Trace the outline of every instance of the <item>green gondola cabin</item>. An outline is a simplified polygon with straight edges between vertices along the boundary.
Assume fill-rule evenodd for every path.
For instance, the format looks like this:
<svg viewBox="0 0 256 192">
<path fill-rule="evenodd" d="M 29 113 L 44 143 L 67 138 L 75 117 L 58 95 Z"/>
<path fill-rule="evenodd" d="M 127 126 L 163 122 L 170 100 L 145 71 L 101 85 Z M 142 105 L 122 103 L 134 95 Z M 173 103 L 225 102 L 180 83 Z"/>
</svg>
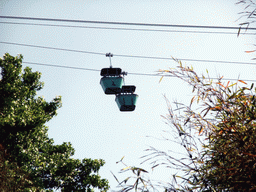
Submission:
<svg viewBox="0 0 256 192">
<path fill-rule="evenodd" d="M 103 68 L 101 71 L 100 75 L 103 76 L 100 81 L 100 83 L 103 89 L 104 93 L 109 95 L 113 94 L 117 95 L 115 100 L 117 104 L 120 111 L 134 111 L 135 109 L 136 104 L 138 96 L 137 94 L 134 94 L 136 87 L 132 85 L 133 86 L 123 86 L 124 80 L 124 75 L 128 75 L 127 74 L 126 72 L 122 72 L 121 68 L 112 68 L 111 62 L 111 58 L 110 61 L 110 68 Z M 107 53 L 106 56 L 110 58 L 114 55 L 110 53 Z"/>
<path fill-rule="evenodd" d="M 116 98 L 115 100 L 117 104 L 120 111 L 134 111 L 135 109 L 136 104 L 138 96 L 137 94 L 134 94 L 136 87 L 134 86 L 122 86 L 120 93 L 116 94 Z"/>
<path fill-rule="evenodd" d="M 102 87 L 105 94 L 116 94 L 121 92 L 122 85 L 124 80 L 122 76 L 121 77 L 122 70 L 119 68 L 103 68 L 101 71 L 101 76 L 103 76 L 100 81 L 100 83 Z"/>
</svg>

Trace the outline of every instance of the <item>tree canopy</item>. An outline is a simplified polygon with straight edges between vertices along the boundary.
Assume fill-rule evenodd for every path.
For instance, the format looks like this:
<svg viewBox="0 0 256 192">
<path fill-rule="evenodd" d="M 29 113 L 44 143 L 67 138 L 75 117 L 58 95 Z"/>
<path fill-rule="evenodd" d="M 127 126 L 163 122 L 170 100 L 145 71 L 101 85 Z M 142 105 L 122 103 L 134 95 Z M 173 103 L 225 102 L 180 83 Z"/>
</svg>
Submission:
<svg viewBox="0 0 256 192">
<path fill-rule="evenodd" d="M 191 68 L 180 65 L 179 70 L 165 71 L 185 80 L 197 91 L 196 95 L 191 99 L 191 105 L 186 106 L 185 110 L 186 114 L 182 124 L 172 119 L 172 123 L 182 134 L 183 139 L 187 140 L 191 137 L 196 138 L 189 132 L 185 131 L 184 127 L 188 126 L 200 135 L 204 136 L 207 142 L 202 142 L 200 147 L 195 147 L 200 143 L 189 142 L 185 144 L 192 165 L 189 171 L 192 174 L 186 182 L 196 188 L 220 191 L 220 190 L 231 191 L 252 191 L 256 189 L 256 136 L 256 117 L 255 113 L 256 101 L 254 83 L 247 87 L 247 83 L 239 79 L 234 83 L 229 82 L 224 83 L 221 77 L 215 82 L 205 76 L 199 77 Z M 196 100 L 202 104 L 202 110 L 198 113 L 191 109 L 192 103 Z M 209 112 L 211 119 L 209 121 Z M 200 152 L 201 146 L 203 147 Z"/>
<path fill-rule="evenodd" d="M 160 70 L 161 74 L 174 76 L 183 80 L 189 84 L 193 89 L 194 96 L 191 98 L 190 105 L 174 102 L 176 109 L 174 109 L 166 97 L 168 108 L 168 115 L 162 116 L 171 127 L 170 131 L 165 131 L 165 135 L 163 139 L 180 144 L 183 148 L 185 153 L 181 158 L 177 158 L 177 152 L 169 151 L 161 151 L 153 147 L 146 149 L 149 153 L 143 157 L 145 162 L 152 162 L 152 169 L 163 166 L 178 170 L 177 174 L 172 175 L 172 181 L 167 183 L 155 183 L 144 175 L 149 172 L 138 167 L 131 166 L 127 166 L 120 172 L 130 171 L 134 175 L 128 177 L 120 183 L 116 177 L 122 191 L 138 190 L 147 191 L 163 189 L 167 191 L 256 191 L 256 115 L 255 111 L 256 107 L 256 89 L 253 83 L 249 85 L 245 82 L 239 79 L 235 82 L 225 81 L 221 76 L 215 81 L 209 77 L 207 69 L 207 76 L 200 76 L 190 67 L 182 65 L 181 61 L 173 58 L 179 65 L 176 69 Z M 255 23 L 256 9 L 256 3 L 250 0 L 238 0 L 236 3 L 244 5 L 244 11 L 239 14 L 243 15 L 238 19 L 245 18 L 245 21 L 241 23 L 238 32 L 238 37 L 240 34 L 244 25 L 246 28 Z M 200 108 L 195 109 L 194 106 L 195 101 Z M 135 182 L 129 183 L 130 179 L 135 177 Z M 252 54 L 255 50 L 245 52 Z"/>
<path fill-rule="evenodd" d="M 100 177 L 98 173 L 100 167 L 104 165 L 104 160 L 100 159 L 93 160 L 86 158 L 82 160 L 71 158 L 75 151 L 70 142 L 65 142 L 60 145 L 54 145 L 54 140 L 48 137 L 47 133 L 48 129 L 44 124 L 57 114 L 57 109 L 61 108 L 61 97 L 54 98 L 51 102 L 47 102 L 41 97 L 37 97 L 37 92 L 43 88 L 43 84 L 40 80 L 41 72 L 32 72 L 32 68 L 26 67 L 22 73 L 22 54 L 14 57 L 6 53 L 0 60 L 1 73 L 0 88 L 0 180 L 1 178 L 0 187 L 1 191 L 46 191 L 50 191 L 54 189 L 60 189 L 63 191 L 92 191 L 95 187 L 106 192 L 109 188 L 108 181 Z"/>
<path fill-rule="evenodd" d="M 190 105 L 187 105 L 175 102 L 177 109 L 174 110 L 168 100 L 166 99 L 168 106 L 168 115 L 164 117 L 171 128 L 169 134 L 166 131 L 164 139 L 178 143 L 183 147 L 185 153 L 182 157 L 178 158 L 177 153 L 170 148 L 170 152 L 161 151 L 153 147 L 146 149 L 149 153 L 143 157 L 144 161 L 152 163 L 152 169 L 158 167 L 163 167 L 179 170 L 178 173 L 172 176 L 173 180 L 167 184 L 154 183 L 149 179 L 145 179 L 148 171 L 132 166 L 128 166 L 120 171 L 132 171 L 136 179 L 134 183 L 128 184 L 132 177 L 131 175 L 119 184 L 123 191 L 136 190 L 149 191 L 152 189 L 164 189 L 168 191 L 256 191 L 256 115 L 255 111 L 256 107 L 256 100 L 254 84 L 247 86 L 247 83 L 238 79 L 237 82 L 224 81 L 222 76 L 215 82 L 209 77 L 203 75 L 199 77 L 192 67 L 182 66 L 181 62 L 175 59 L 180 65 L 175 69 L 158 71 L 166 75 L 170 74 L 187 82 L 193 89 L 194 96 L 191 98 Z M 195 102 L 201 107 L 193 108 Z"/>
</svg>

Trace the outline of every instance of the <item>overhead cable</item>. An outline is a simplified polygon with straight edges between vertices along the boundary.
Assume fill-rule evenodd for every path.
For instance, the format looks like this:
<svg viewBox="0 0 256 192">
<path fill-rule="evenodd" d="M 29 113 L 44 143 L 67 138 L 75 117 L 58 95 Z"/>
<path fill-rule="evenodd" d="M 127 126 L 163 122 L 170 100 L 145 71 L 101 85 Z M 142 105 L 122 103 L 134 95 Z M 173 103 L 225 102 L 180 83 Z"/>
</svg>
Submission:
<svg viewBox="0 0 256 192">
<path fill-rule="evenodd" d="M 94 69 L 85 68 L 75 67 L 59 65 L 47 64 L 46 64 L 31 62 L 23 62 L 23 63 L 35 65 L 39 65 L 51 67 L 57 67 L 62 68 L 75 69 L 80 70 L 95 71 L 99 72 L 102 70 Z M 152 76 L 156 76 L 163 77 L 161 76 L 168 77 L 176 77 L 172 75 L 157 74 L 153 74 L 137 73 L 130 73 L 130 72 L 127 74 L 136 75 Z M 236 81 L 239 79 L 232 79 L 226 78 L 222 78 L 222 80 L 227 80 Z M 245 81 L 249 81 L 256 82 L 256 80 L 242 80 Z M 212 79 L 220 79 L 218 78 L 209 78 Z"/>
<path fill-rule="evenodd" d="M 46 64 L 31 62 L 22 62 L 26 64 L 39 65 L 51 67 L 67 68 L 70 69 L 84 70 L 89 71 L 95 71 L 99 72 L 102 70 L 94 69 L 86 68 L 74 67 L 68 66 L 58 65 L 50 64 Z M 152 76 L 163 76 L 158 74 L 153 74 L 137 73 L 130 73 L 128 74 L 137 75 Z"/>
<path fill-rule="evenodd" d="M 221 29 L 233 29 L 240 30 L 238 29 L 252 30 L 256 30 L 256 28 L 237 27 L 216 26 L 209 26 L 191 25 L 183 25 L 165 24 L 158 24 L 142 23 L 138 23 L 122 22 L 118 22 L 100 21 L 80 20 L 68 19 L 61 19 L 47 18 L 29 17 L 11 16 L 0 16 L 0 18 L 9 19 L 31 20 L 39 21 L 64 22 L 83 23 L 103 24 L 114 25 L 125 25 L 142 26 L 161 27 L 170 27 L 189 28 L 194 28 Z"/>
<path fill-rule="evenodd" d="M 193 31 L 169 30 L 150 29 L 146 29 L 130 28 L 123 28 L 105 27 L 101 27 L 83 26 L 65 25 L 47 24 L 26 23 L 12 22 L 0 22 L 0 23 L 5 24 L 10 24 L 23 25 L 42 26 L 57 27 L 76 28 L 96 29 L 100 29 L 117 30 L 136 31 L 141 31 L 148 32 L 148 31 L 152 32 L 156 32 L 175 33 L 192 33 L 209 34 L 226 34 L 237 35 L 237 32 L 226 32 L 208 31 Z M 243 33 L 243 35 L 256 35 L 256 33 Z"/>
<path fill-rule="evenodd" d="M 105 53 L 90 52 L 88 51 L 75 50 L 71 49 L 58 48 L 43 46 L 34 45 L 22 44 L 18 43 L 4 42 L 1 41 L 0 43 L 5 44 L 9 44 L 13 45 L 24 46 L 38 48 L 48 49 L 57 50 L 63 51 L 76 52 L 80 53 L 93 54 L 101 55 L 105 55 Z"/>
<path fill-rule="evenodd" d="M 46 64 L 39 63 L 29 62 L 22 62 L 28 64 L 39 65 L 53 67 L 65 68 L 74 69 L 82 70 L 93 71 L 101 71 L 96 69 L 82 68 L 78 67 L 66 66 L 60 65 Z"/>
<path fill-rule="evenodd" d="M 31 45 L 18 43 L 6 42 L 0 41 L 0 43 L 5 44 L 15 45 L 22 46 L 38 48 L 48 49 L 64 51 L 74 52 L 90 54 L 105 55 L 103 56 L 107 55 L 105 53 L 93 52 L 77 50 L 60 48 L 57 48 L 45 46 Z M 182 61 L 203 62 L 220 63 L 221 63 L 239 64 L 240 66 L 241 64 L 248 65 L 256 65 L 256 63 L 240 62 L 228 61 L 210 60 L 189 59 L 185 58 L 175 58 Z M 114 54 L 114 56 L 121 57 L 133 58 L 148 59 L 165 60 L 174 60 L 170 57 L 160 57 L 146 56 L 142 56 L 128 55 Z"/>
</svg>

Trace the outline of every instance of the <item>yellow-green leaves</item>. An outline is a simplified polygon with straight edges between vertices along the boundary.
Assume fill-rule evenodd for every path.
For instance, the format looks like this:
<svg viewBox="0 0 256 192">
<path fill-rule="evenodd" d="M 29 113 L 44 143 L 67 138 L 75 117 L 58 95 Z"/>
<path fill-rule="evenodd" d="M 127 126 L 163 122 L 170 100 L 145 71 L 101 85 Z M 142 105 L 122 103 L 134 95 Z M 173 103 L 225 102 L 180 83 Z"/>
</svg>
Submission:
<svg viewBox="0 0 256 192">
<path fill-rule="evenodd" d="M 190 103 L 190 108 L 191 106 L 194 101 L 196 96 L 193 96 Z"/>
<path fill-rule="evenodd" d="M 159 81 L 159 84 L 161 82 L 164 76 L 162 76 Z"/>
<path fill-rule="evenodd" d="M 128 166 L 124 168 L 121 170 L 124 171 L 131 168 L 131 166 Z"/>
</svg>

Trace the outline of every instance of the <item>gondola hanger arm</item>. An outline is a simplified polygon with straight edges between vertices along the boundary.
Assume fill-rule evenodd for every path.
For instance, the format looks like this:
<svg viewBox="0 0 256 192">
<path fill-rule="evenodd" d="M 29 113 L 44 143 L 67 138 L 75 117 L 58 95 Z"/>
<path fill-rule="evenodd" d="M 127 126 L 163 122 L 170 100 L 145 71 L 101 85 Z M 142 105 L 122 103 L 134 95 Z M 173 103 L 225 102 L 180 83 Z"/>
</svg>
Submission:
<svg viewBox="0 0 256 192">
<path fill-rule="evenodd" d="M 106 57 L 109 57 L 110 61 L 110 68 L 112 68 L 111 57 L 113 57 L 113 54 L 109 52 L 110 53 L 106 53 Z"/>
</svg>

